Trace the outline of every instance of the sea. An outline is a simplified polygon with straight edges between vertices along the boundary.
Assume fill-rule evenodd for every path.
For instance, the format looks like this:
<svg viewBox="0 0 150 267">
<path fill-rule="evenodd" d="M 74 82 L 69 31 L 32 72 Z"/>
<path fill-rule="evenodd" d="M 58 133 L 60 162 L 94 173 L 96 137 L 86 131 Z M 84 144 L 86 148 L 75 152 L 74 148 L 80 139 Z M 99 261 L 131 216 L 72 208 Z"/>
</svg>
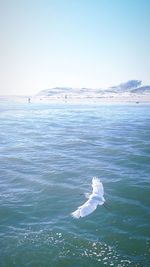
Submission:
<svg viewBox="0 0 150 267">
<path fill-rule="evenodd" d="M 11 103 L 3 100 L 0 104 L 0 267 L 130 267 L 150 267 L 150 261 L 150 121 L 150 104 L 135 103 L 121 104 L 74 104 L 64 103 L 60 104 L 48 103 Z M 91 182 L 93 176 L 99 177 L 103 183 L 107 207 L 100 205 L 93 213 L 83 218 L 75 219 L 70 214 L 86 201 L 85 193 L 92 191 Z"/>
</svg>

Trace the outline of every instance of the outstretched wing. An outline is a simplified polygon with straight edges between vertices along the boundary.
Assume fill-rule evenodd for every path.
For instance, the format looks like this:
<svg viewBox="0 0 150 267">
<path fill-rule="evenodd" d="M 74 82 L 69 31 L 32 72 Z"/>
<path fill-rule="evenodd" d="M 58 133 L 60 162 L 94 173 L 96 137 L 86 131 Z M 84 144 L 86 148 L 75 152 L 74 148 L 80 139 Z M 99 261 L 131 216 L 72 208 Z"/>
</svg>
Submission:
<svg viewBox="0 0 150 267">
<path fill-rule="evenodd" d="M 103 197 L 104 193 L 104 190 L 103 185 L 97 177 L 93 177 L 92 182 L 92 186 L 93 190 L 92 194 L 96 195 L 100 195 L 98 196 Z"/>
<path fill-rule="evenodd" d="M 78 207 L 78 209 L 71 214 L 74 218 L 78 218 L 87 216 L 88 215 L 93 212 L 96 208 L 98 204 L 98 202 L 96 201 L 89 200 L 85 202 L 82 206 Z"/>
<path fill-rule="evenodd" d="M 91 195 L 89 195 L 89 199 L 81 206 L 77 208 L 77 210 L 70 214 L 75 218 L 78 218 L 87 216 L 88 215 L 94 211 L 97 207 L 97 205 L 103 205 L 105 201 L 104 196 L 103 198 L 104 192 L 104 190 L 103 185 L 98 178 L 94 177 L 93 176 L 92 182 L 92 186 L 93 190 Z"/>
</svg>

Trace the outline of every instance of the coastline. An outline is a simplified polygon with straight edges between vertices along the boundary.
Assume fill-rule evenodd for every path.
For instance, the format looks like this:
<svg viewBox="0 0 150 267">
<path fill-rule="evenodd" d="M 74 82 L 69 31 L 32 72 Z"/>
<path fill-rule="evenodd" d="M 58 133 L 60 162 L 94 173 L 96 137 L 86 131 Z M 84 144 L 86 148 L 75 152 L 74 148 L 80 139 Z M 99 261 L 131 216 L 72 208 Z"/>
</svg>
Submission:
<svg viewBox="0 0 150 267">
<path fill-rule="evenodd" d="M 31 102 L 30 104 L 34 103 L 49 104 L 47 103 L 58 104 L 107 104 L 113 104 L 117 103 L 124 104 L 131 103 L 142 104 L 140 103 L 150 104 L 150 94 L 118 94 L 112 95 L 106 94 L 108 95 L 96 96 L 86 96 L 82 97 L 79 95 L 72 96 L 68 96 L 68 97 L 60 95 L 54 96 L 8 96 L 0 96 L 0 101 L 2 102 L 6 102 L 15 103 L 13 102 L 22 103 L 28 103 L 28 98 L 30 97 Z"/>
</svg>

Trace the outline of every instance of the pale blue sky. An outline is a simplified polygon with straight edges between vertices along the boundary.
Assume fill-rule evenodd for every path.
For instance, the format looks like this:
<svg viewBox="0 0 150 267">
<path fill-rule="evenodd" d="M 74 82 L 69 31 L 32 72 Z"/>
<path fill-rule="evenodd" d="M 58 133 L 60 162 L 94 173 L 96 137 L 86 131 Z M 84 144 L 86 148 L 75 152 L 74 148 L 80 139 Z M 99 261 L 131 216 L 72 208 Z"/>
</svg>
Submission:
<svg viewBox="0 0 150 267">
<path fill-rule="evenodd" d="M 0 0 L 0 35 L 1 39 L 0 46 L 0 94 L 33 94 L 43 89 L 58 86 L 85 87 L 99 88 L 103 87 L 112 86 L 131 79 L 143 80 L 143 84 L 150 84 L 150 1 L 148 0 Z"/>
</svg>

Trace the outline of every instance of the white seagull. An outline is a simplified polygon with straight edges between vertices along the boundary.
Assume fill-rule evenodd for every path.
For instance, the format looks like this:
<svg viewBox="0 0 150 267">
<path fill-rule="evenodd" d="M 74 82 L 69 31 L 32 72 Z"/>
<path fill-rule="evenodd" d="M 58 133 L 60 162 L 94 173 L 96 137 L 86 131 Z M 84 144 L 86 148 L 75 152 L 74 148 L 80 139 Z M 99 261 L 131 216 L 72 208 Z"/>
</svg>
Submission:
<svg viewBox="0 0 150 267">
<path fill-rule="evenodd" d="M 97 207 L 99 205 L 103 205 L 105 201 L 104 196 L 104 190 L 102 182 L 97 177 L 93 177 L 92 182 L 92 186 L 93 190 L 91 194 L 89 195 L 89 199 L 81 206 L 78 207 L 76 211 L 72 212 L 71 215 L 75 218 L 85 217 L 86 216 L 93 212 Z"/>
</svg>

